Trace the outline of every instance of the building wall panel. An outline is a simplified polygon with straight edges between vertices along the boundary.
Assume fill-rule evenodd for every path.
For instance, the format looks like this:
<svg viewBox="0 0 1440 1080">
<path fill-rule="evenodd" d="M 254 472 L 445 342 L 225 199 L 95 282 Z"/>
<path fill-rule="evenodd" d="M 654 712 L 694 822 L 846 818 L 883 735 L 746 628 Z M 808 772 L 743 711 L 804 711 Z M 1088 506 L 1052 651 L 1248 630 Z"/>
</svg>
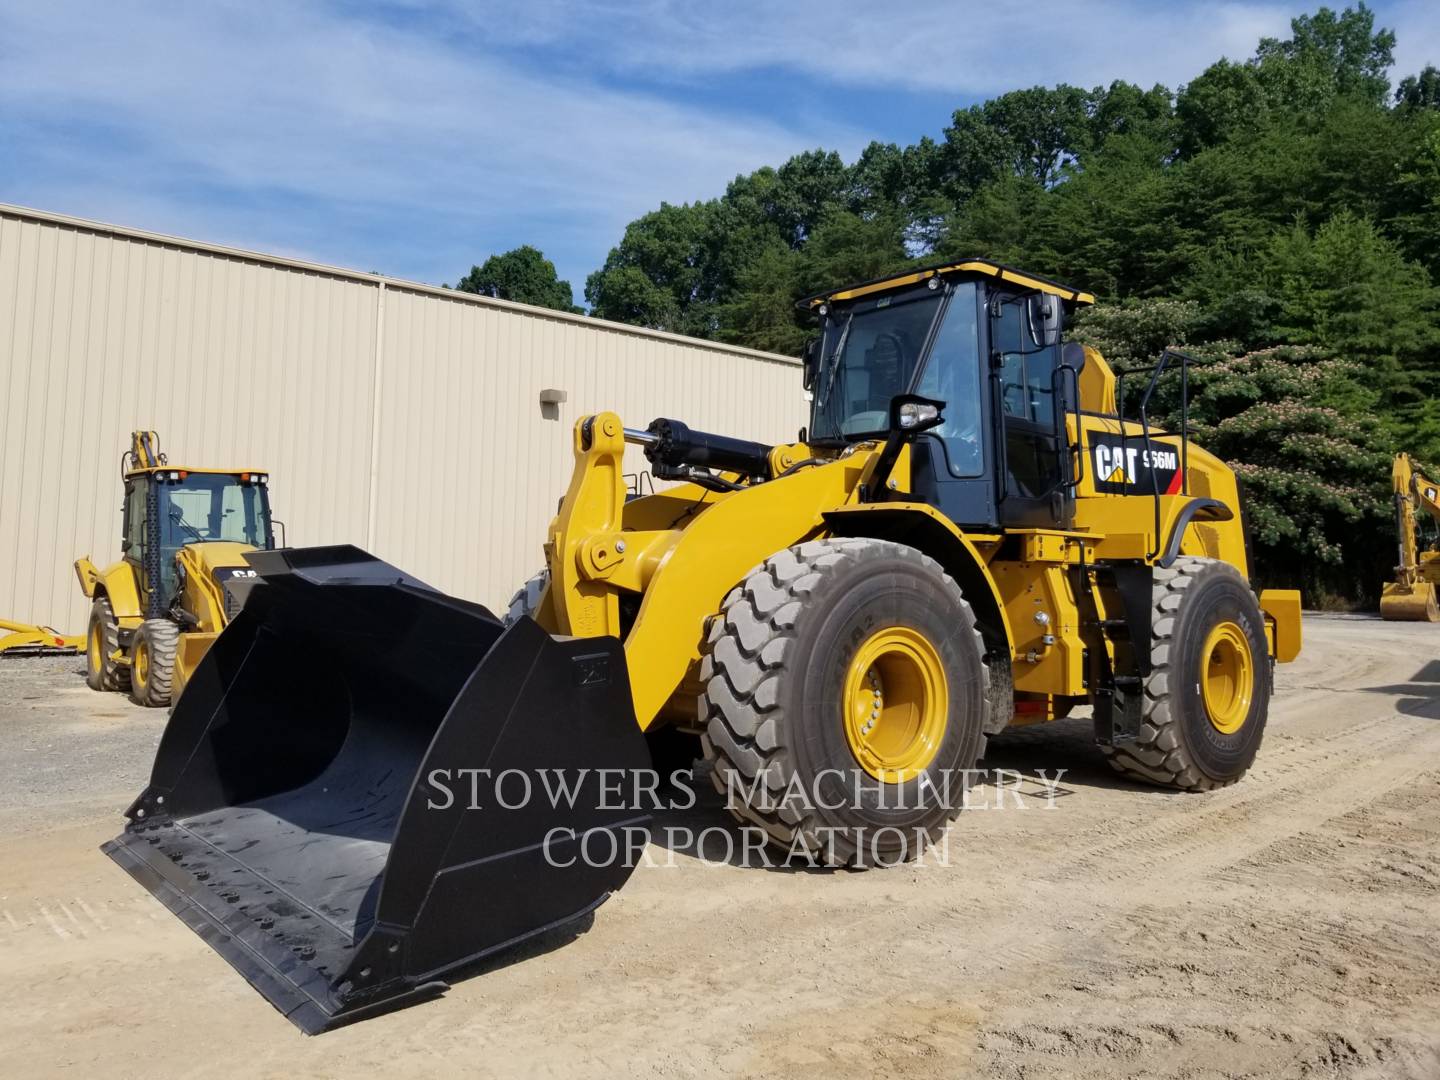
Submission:
<svg viewBox="0 0 1440 1080">
<path fill-rule="evenodd" d="M 83 553 L 103 566 L 119 556 L 120 459 L 133 428 L 154 428 L 174 464 L 265 468 L 271 473 L 274 509 L 293 545 L 354 542 L 445 590 L 498 607 L 541 562 L 541 538 L 571 471 L 571 425 L 584 413 L 613 408 L 633 427 L 667 415 L 697 427 L 768 441 L 792 439 L 806 412 L 795 360 L 338 269 L 0 205 L 0 615 L 81 631 L 88 611 L 70 566 Z M 568 401 L 547 413 L 538 401 L 543 388 L 565 390 Z M 626 465 L 638 473 L 644 458 L 633 452 Z"/>
</svg>

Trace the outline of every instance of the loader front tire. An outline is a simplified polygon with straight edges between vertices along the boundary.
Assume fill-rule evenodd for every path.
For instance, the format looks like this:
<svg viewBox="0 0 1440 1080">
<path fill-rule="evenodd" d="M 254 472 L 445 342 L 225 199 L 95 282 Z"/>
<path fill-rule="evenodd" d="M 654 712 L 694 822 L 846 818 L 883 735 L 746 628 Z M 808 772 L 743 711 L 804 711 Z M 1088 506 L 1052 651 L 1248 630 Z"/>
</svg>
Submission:
<svg viewBox="0 0 1440 1080">
<path fill-rule="evenodd" d="M 136 632 L 131 646 L 131 697 L 137 704 L 148 707 L 164 707 L 171 703 L 174 672 L 179 636 L 179 627 L 168 618 L 147 619 Z"/>
<path fill-rule="evenodd" d="M 86 684 L 94 690 L 126 691 L 129 686 L 129 668 L 112 659 L 119 648 L 119 627 L 108 597 L 101 595 L 93 601 L 91 614 L 87 626 L 86 656 L 87 660 Z"/>
<path fill-rule="evenodd" d="M 957 814 L 985 743 L 988 678 L 975 617 L 956 583 L 932 559 L 905 545 L 865 538 L 834 538 L 803 543 L 775 554 L 732 590 L 709 625 L 702 650 L 700 714 L 706 731 L 701 741 L 717 788 L 741 824 L 762 827 L 771 843 L 811 862 L 840 866 L 891 865 L 920 856 Z"/>
<path fill-rule="evenodd" d="M 1144 718 L 1135 741 L 1101 748 L 1114 770 L 1130 778 L 1187 791 L 1207 791 L 1237 782 L 1253 763 L 1264 735 L 1271 687 L 1270 663 L 1262 613 L 1252 589 L 1233 565 L 1210 558 L 1180 557 L 1168 568 L 1154 570 L 1152 618 L 1152 670 L 1145 683 Z"/>
</svg>

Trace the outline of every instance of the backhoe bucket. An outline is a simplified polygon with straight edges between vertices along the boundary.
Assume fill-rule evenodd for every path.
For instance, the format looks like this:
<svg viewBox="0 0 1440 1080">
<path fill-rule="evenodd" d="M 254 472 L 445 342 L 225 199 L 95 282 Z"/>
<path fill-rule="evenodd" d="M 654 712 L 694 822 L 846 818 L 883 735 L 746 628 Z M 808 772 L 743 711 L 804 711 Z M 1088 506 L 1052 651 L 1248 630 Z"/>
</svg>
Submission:
<svg viewBox="0 0 1440 1080">
<path fill-rule="evenodd" d="M 1380 605 L 1381 617 L 1388 621 L 1440 621 L 1440 607 L 1437 603 L 1435 584 L 1423 580 L 1407 586 L 1392 582 L 1384 585 Z"/>
<path fill-rule="evenodd" d="M 648 814 L 619 790 L 651 761 L 633 712 L 623 650 L 614 639 L 555 639 L 528 618 L 506 628 L 483 607 L 443 595 L 356 548 L 338 547 L 257 552 L 246 556 L 260 577 L 245 604 L 197 667 L 162 736 L 149 785 L 126 813 L 130 824 L 102 849 L 209 943 L 279 1010 L 310 1034 L 444 990 L 444 975 L 513 943 L 584 916 L 624 883 L 645 840 Z"/>
</svg>

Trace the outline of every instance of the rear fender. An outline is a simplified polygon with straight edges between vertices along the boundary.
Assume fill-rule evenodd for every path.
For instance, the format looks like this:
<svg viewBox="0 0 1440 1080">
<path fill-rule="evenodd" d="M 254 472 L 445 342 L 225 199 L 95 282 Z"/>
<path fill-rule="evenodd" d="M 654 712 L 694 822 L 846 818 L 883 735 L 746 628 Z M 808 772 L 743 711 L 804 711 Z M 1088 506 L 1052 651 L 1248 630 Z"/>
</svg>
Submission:
<svg viewBox="0 0 1440 1080">
<path fill-rule="evenodd" d="M 87 597 L 107 597 L 115 616 L 122 626 L 133 629 L 144 619 L 141 605 L 135 571 L 131 564 L 122 559 L 101 571 L 87 558 L 77 560 L 75 566 L 82 590 Z"/>
</svg>

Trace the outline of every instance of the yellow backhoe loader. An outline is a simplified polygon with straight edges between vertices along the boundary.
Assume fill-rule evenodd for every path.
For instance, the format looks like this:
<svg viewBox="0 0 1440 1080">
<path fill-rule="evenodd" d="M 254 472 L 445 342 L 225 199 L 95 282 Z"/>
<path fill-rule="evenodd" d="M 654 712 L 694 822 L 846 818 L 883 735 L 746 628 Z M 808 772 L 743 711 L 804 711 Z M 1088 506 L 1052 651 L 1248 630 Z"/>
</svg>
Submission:
<svg viewBox="0 0 1440 1080">
<path fill-rule="evenodd" d="M 136 431 L 121 466 L 124 493 L 121 559 L 101 571 L 85 555 L 74 563 L 81 589 L 93 602 L 85 640 L 88 686 L 98 690 L 128 691 L 139 705 L 163 707 L 179 697 L 203 656 L 241 604 L 246 587 L 255 579 L 255 571 L 245 560 L 247 553 L 274 548 L 266 472 L 255 470 L 225 470 L 170 466 L 154 431 Z"/>
<path fill-rule="evenodd" d="M 1197 793 L 1243 777 L 1262 742 L 1275 662 L 1295 658 L 1301 642 L 1298 592 L 1253 592 L 1235 475 L 1180 431 L 1157 430 L 1146 411 L 1161 377 L 1185 377 L 1186 357 L 1168 353 L 1143 373 L 1134 417 L 1120 415 L 1117 377 L 1096 350 L 1061 343 L 1065 319 L 1089 294 L 977 258 L 833 291 L 807 302 L 821 329 L 803 367 L 812 418 L 797 441 L 770 445 L 697 431 L 669 418 L 632 430 L 610 411 L 583 417 L 573 428 L 574 473 L 543 542 L 545 569 L 519 591 L 506 618 L 433 589 L 353 547 L 249 552 L 259 583 L 198 668 L 163 737 L 151 777 L 107 853 L 181 917 L 305 1032 L 317 1032 L 443 989 L 447 977 L 483 956 L 587 913 L 627 880 L 652 807 L 641 784 L 656 732 L 691 733 L 734 813 L 792 856 L 834 866 L 882 866 L 920 855 L 956 817 L 989 735 L 1089 706 L 1099 747 L 1123 776 Z M 641 447 L 663 491 L 628 499 L 622 464 L 627 444 Z"/>
<path fill-rule="evenodd" d="M 1440 621 L 1440 607 L 1437 603 L 1436 584 L 1440 579 L 1440 552 L 1433 544 L 1421 549 L 1416 517 L 1423 512 L 1435 525 L 1440 525 L 1440 485 L 1421 474 L 1408 454 L 1401 452 L 1394 459 L 1392 473 L 1399 556 L 1395 580 L 1384 585 L 1380 605 L 1382 619 L 1398 621 Z"/>
</svg>

